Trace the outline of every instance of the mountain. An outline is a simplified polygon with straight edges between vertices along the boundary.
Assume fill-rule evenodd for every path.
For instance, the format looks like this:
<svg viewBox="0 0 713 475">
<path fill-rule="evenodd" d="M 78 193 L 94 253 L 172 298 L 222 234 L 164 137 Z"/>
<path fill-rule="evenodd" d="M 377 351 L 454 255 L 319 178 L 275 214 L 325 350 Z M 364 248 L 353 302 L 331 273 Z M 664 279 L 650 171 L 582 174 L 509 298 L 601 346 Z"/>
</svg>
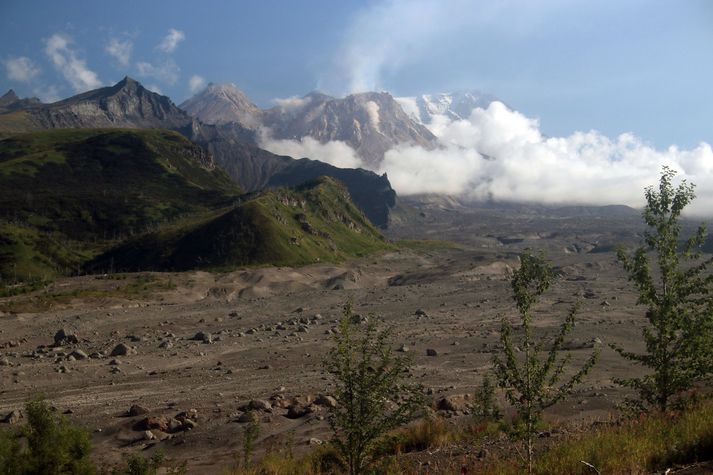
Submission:
<svg viewBox="0 0 713 475">
<path fill-rule="evenodd" d="M 7 93 L 0 97 L 0 113 L 14 111 L 23 109 L 37 105 L 42 103 L 37 97 L 19 99 L 14 90 L 10 89 Z"/>
<path fill-rule="evenodd" d="M 210 83 L 204 90 L 181 104 L 180 108 L 196 118 L 207 124 L 220 124 L 233 122 L 252 130 L 260 125 L 262 111 L 254 104 L 250 100 L 245 93 L 232 84 L 216 84 Z"/>
<path fill-rule="evenodd" d="M 0 114 L 0 137 L 13 135 L 19 132 L 57 128 L 93 128 L 97 127 L 163 129 L 176 131 L 206 149 L 220 166 L 246 191 L 255 191 L 261 189 L 269 183 L 276 185 L 283 184 L 278 180 L 272 180 L 272 176 L 290 168 L 306 179 L 313 179 L 323 175 L 334 176 L 338 169 L 322 162 L 300 161 L 297 166 L 290 157 L 277 156 L 255 146 L 254 131 L 235 122 L 214 125 L 203 123 L 176 106 L 168 97 L 152 92 L 133 79 L 126 77 L 115 85 L 86 92 L 52 104 L 40 104 L 18 111 Z M 376 197 L 382 196 L 383 179 L 374 173 L 365 176 L 360 172 L 339 173 L 349 191 L 355 196 L 357 206 L 362 206 L 361 196 L 371 190 Z M 370 204 L 362 208 L 377 226 L 386 226 L 388 222 L 381 217 L 387 216 L 393 192 L 390 186 L 376 212 L 373 202 L 375 197 L 370 197 Z M 213 91 L 223 90 L 226 94 L 227 89 L 214 86 Z"/>
<path fill-rule="evenodd" d="M 452 93 L 424 94 L 419 96 L 403 97 L 394 98 L 411 118 L 418 123 L 426 125 L 430 123 L 434 115 L 443 115 L 452 120 L 456 120 L 467 119 L 474 108 L 487 108 L 491 102 L 498 100 L 495 96 L 484 94 L 474 91 L 463 91 Z"/>
<path fill-rule="evenodd" d="M 369 92 L 349 95 L 344 98 L 337 98 L 314 91 L 301 98 L 282 100 L 274 107 L 264 110 L 257 109 L 240 90 L 231 85 L 211 86 L 181 105 L 184 109 L 205 123 L 222 124 L 232 122 L 253 130 L 263 127 L 269 130 L 269 136 L 273 139 L 299 139 L 310 136 L 322 143 L 338 140 L 349 144 L 364 161 L 367 167 L 377 169 L 386 151 L 400 144 L 415 144 L 429 149 L 435 147 L 436 138 L 428 129 L 408 116 L 396 100 L 388 93 Z M 269 139 L 265 145 L 269 147 Z"/>
<path fill-rule="evenodd" d="M 88 264 L 87 268 L 96 272 L 111 268 L 121 271 L 160 270 L 180 271 L 199 268 L 223 269 L 246 265 L 268 263 L 275 265 L 302 265 L 322 261 L 337 262 L 347 258 L 387 248 L 388 244 L 378 231 L 352 203 L 347 190 L 334 179 L 323 177 L 302 185 L 296 189 L 276 189 L 264 193 L 239 205 L 192 222 L 164 229 L 133 239 L 102 254 Z"/>
<path fill-rule="evenodd" d="M 242 192 L 203 149 L 176 133 L 163 130 L 109 129 L 59 129 L 23 134 L 0 141 L 0 276 L 3 281 L 21 278 L 66 274 L 103 249 L 127 237 L 213 210 L 231 206 Z"/>
<path fill-rule="evenodd" d="M 114 129 L 58 129 L 20 135 L 0 141 L 0 282 L 4 283 L 73 274 L 80 270 L 93 272 L 154 270 L 225 269 L 251 264 L 296 265 L 324 261 L 337 261 L 389 246 L 374 226 L 353 203 L 345 187 L 332 178 L 322 177 L 292 189 L 281 188 L 258 194 L 245 195 L 203 149 L 175 132 L 162 130 Z"/>
</svg>

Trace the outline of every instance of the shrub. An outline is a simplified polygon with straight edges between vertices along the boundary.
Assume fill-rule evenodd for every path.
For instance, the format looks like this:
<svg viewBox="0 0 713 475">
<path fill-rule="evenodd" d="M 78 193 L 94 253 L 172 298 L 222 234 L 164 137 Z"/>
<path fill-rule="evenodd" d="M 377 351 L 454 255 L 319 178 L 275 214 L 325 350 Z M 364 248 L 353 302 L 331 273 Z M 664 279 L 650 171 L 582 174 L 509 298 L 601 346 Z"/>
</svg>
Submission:
<svg viewBox="0 0 713 475">
<path fill-rule="evenodd" d="M 16 431 L 3 433 L 0 439 L 0 472 L 4 475 L 82 475 L 95 473 L 95 468 L 89 458 L 91 447 L 89 434 L 84 430 L 72 424 L 64 417 L 53 411 L 49 404 L 41 400 L 35 400 L 26 405 L 27 424 Z"/>
<path fill-rule="evenodd" d="M 330 411 L 329 422 L 334 434 L 333 443 L 341 455 L 349 475 L 361 474 L 373 461 L 373 455 L 378 443 L 389 431 L 410 420 L 421 405 L 421 389 L 406 381 L 411 362 L 405 357 L 398 357 L 393 354 L 389 330 L 378 330 L 372 316 L 367 323 L 356 323 L 353 318 L 351 304 L 347 303 L 334 340 L 334 346 L 329 352 L 324 362 L 325 369 L 332 377 L 336 385 L 335 397 L 338 405 Z"/>
</svg>

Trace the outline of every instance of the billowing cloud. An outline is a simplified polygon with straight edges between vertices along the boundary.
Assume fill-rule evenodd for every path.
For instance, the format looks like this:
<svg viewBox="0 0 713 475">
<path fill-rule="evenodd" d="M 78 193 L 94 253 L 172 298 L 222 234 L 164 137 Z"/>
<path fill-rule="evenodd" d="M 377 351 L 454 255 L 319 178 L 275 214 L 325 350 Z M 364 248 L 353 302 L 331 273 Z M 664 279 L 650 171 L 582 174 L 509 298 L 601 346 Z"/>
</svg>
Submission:
<svg viewBox="0 0 713 475">
<path fill-rule="evenodd" d="M 199 75 L 193 75 L 189 80 L 189 89 L 192 94 L 194 94 L 200 91 L 205 88 L 206 82 L 205 78 Z"/>
<path fill-rule="evenodd" d="M 443 116 L 436 116 L 429 126 L 442 144 L 437 150 L 430 151 L 419 147 L 404 145 L 388 151 L 379 171 L 387 172 L 394 188 L 401 194 L 437 193 L 455 195 L 476 200 L 531 202 L 547 204 L 623 204 L 640 207 L 643 203 L 642 192 L 644 187 L 657 182 L 661 167 L 665 165 L 675 169 L 681 177 L 697 185 L 698 198 L 689 210 L 694 214 L 709 214 L 713 206 L 713 150 L 709 144 L 703 143 L 691 150 L 682 150 L 674 146 L 659 151 L 632 134 L 622 134 L 613 140 L 596 131 L 577 132 L 565 137 L 546 137 L 540 131 L 538 121 L 511 110 L 499 102 L 494 102 L 486 109 L 476 108 L 467 120 L 450 120 Z"/>
<path fill-rule="evenodd" d="M 182 31 L 171 28 L 166 36 L 162 40 L 157 47 L 160 50 L 166 53 L 173 53 L 176 49 L 179 43 L 185 39 L 185 35 Z"/>
<path fill-rule="evenodd" d="M 308 136 L 295 140 L 279 140 L 271 138 L 269 129 L 261 129 L 259 136 L 259 146 L 264 149 L 279 155 L 286 155 L 295 158 L 308 158 L 321 161 L 342 168 L 357 168 L 362 166 L 361 161 L 353 149 L 343 141 L 331 141 L 324 144 L 313 138 Z"/>
<path fill-rule="evenodd" d="M 101 87 L 102 83 L 99 79 L 96 73 L 88 68 L 85 61 L 79 57 L 73 46 L 72 40 L 69 36 L 61 34 L 53 34 L 46 42 L 45 52 L 55 67 L 72 86 L 76 92 L 80 92 Z"/>
<path fill-rule="evenodd" d="M 109 42 L 105 47 L 105 51 L 115 59 L 120 66 L 125 68 L 130 64 L 133 47 L 133 43 L 132 40 L 128 39 L 111 38 Z"/>
<path fill-rule="evenodd" d="M 139 76 L 147 78 L 152 78 L 170 85 L 174 85 L 178 81 L 180 74 L 180 69 L 176 63 L 171 59 L 168 59 L 158 63 L 140 62 L 136 64 Z"/>
<path fill-rule="evenodd" d="M 46 103 L 50 103 L 55 102 L 61 99 L 60 90 L 59 86 L 53 85 L 47 86 L 40 86 L 33 89 L 33 94 L 39 98 Z"/>
<path fill-rule="evenodd" d="M 286 111 L 295 110 L 299 109 L 305 106 L 311 102 L 312 98 L 310 97 L 304 97 L 293 96 L 285 98 L 278 98 L 271 100 L 275 105 Z"/>
<path fill-rule="evenodd" d="M 31 59 L 23 56 L 19 57 L 9 58 L 3 61 L 4 66 L 5 66 L 8 79 L 21 82 L 29 82 L 40 74 L 41 70 Z"/>
</svg>

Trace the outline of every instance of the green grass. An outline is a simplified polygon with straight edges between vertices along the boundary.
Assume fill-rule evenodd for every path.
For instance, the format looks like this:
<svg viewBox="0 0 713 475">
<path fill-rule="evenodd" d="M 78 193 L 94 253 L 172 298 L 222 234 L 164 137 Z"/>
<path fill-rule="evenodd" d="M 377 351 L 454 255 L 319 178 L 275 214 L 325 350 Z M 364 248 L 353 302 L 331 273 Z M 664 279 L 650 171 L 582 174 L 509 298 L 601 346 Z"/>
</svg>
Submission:
<svg viewBox="0 0 713 475">
<path fill-rule="evenodd" d="M 82 263 L 128 237 L 230 204 L 240 195 L 240 190 L 223 171 L 206 166 L 206 154 L 198 147 L 176 133 L 160 130 L 84 129 L 60 129 L 18 135 L 0 141 L 0 285 L 41 276 L 48 277 L 75 273 Z"/>
<path fill-rule="evenodd" d="M 0 141 L 0 285 L 6 286 L 35 278 L 45 279 L 87 271 L 98 272 L 207 269 L 221 271 L 247 265 L 277 265 L 294 266 L 326 261 L 336 262 L 392 247 L 353 204 L 345 188 L 333 179 L 318 179 L 295 190 L 285 189 L 272 190 L 242 203 L 239 189 L 222 170 L 214 168 L 203 150 L 176 133 L 162 130 L 114 129 L 56 129 L 17 135 Z"/>
<path fill-rule="evenodd" d="M 713 460 L 713 400 L 706 400 L 677 413 L 653 414 L 634 420 L 627 420 L 591 427 L 584 431 L 561 439 L 547 439 L 548 447 L 541 448 L 534 467 L 535 473 L 545 475 L 591 475 L 597 473 L 581 461 L 587 461 L 603 474 L 627 474 L 632 475 L 662 473 L 669 468 L 677 468 Z M 470 423 L 465 427 L 436 418 L 422 420 L 395 431 L 382 441 L 374 473 L 393 474 L 413 474 L 424 473 L 418 461 L 430 461 L 428 473 L 435 475 L 458 473 L 465 459 L 461 456 L 448 457 L 449 453 L 478 452 L 488 438 L 501 441 L 499 445 L 488 444 L 491 454 L 482 461 L 471 462 L 467 473 L 484 473 L 496 475 L 519 475 L 525 472 L 513 444 L 505 441 L 490 429 L 482 436 Z M 235 469 L 231 474 L 269 474 L 312 475 L 326 473 L 340 473 L 334 450 L 327 445 L 298 458 L 289 457 L 286 452 L 270 452 L 252 469 Z"/>
<path fill-rule="evenodd" d="M 322 178 L 296 190 L 280 189 L 267 192 L 237 206 L 210 213 L 205 216 L 145 235 L 112 249 L 89 264 L 91 270 L 113 269 L 123 271 L 148 270 L 184 270 L 198 268 L 220 271 L 248 265 L 273 265 L 296 266 L 320 262 L 336 262 L 392 247 L 378 231 L 351 202 L 343 186 L 331 178 Z"/>
</svg>

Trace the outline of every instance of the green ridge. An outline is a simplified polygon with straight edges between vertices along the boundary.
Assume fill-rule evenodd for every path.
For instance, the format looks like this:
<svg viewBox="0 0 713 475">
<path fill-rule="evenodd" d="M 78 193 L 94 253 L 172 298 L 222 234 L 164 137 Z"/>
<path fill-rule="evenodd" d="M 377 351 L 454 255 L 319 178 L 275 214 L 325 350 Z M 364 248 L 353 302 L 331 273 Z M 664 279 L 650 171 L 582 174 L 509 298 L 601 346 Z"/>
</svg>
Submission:
<svg viewBox="0 0 713 475">
<path fill-rule="evenodd" d="M 254 196 L 241 195 L 241 190 L 224 172 L 216 168 L 202 149 L 176 133 L 162 130 L 118 129 L 56 129 L 13 136 L 0 141 L 0 284 L 47 279 L 82 272 L 209 269 L 222 270 L 244 265 L 300 265 L 322 261 L 336 262 L 390 246 L 377 230 L 352 203 L 347 190 L 335 179 L 321 178 L 295 189 L 278 189 Z"/>
</svg>

